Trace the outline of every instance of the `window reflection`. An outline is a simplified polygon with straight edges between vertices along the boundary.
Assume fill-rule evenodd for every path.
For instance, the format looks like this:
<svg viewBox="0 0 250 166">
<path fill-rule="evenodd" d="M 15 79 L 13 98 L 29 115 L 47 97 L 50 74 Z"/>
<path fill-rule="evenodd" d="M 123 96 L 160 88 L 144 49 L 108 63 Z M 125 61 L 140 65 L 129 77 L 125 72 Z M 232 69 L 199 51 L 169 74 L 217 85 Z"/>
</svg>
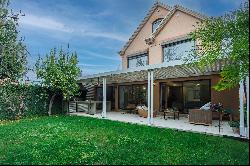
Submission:
<svg viewBox="0 0 250 166">
<path fill-rule="evenodd" d="M 164 51 L 164 56 L 163 58 L 164 62 L 168 62 L 176 60 L 181 60 L 186 57 L 191 53 L 194 48 L 195 44 L 195 42 L 191 40 L 184 40 L 182 41 L 181 41 L 165 45 L 163 49 Z"/>
<path fill-rule="evenodd" d="M 119 105 L 120 109 L 126 109 L 128 105 L 135 105 L 133 106 L 142 105 L 147 105 L 147 85 L 143 85 L 145 84 L 141 85 L 133 85 L 119 86 Z"/>
<path fill-rule="evenodd" d="M 148 54 L 141 54 L 143 55 L 139 55 L 131 57 L 128 58 L 128 68 L 133 68 L 137 67 L 144 66 L 148 65 Z"/>
</svg>

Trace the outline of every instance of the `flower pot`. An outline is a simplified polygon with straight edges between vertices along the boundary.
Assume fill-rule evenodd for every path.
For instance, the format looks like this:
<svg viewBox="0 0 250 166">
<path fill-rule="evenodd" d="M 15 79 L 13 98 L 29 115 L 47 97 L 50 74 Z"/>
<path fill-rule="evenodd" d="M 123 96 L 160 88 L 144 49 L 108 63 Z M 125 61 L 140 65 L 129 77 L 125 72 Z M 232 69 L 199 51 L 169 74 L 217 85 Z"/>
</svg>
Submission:
<svg viewBox="0 0 250 166">
<path fill-rule="evenodd" d="M 232 127 L 234 133 L 235 133 L 239 134 L 240 132 L 239 128 L 235 127 Z"/>
<path fill-rule="evenodd" d="M 148 112 L 142 109 L 138 109 L 138 112 L 139 116 L 144 117 L 142 118 L 147 118 L 148 114 Z"/>
<path fill-rule="evenodd" d="M 148 112 L 142 109 L 138 109 L 138 113 L 140 117 L 147 118 L 148 116 Z M 156 113 L 154 110 L 153 115 L 153 117 L 156 117 Z"/>
</svg>

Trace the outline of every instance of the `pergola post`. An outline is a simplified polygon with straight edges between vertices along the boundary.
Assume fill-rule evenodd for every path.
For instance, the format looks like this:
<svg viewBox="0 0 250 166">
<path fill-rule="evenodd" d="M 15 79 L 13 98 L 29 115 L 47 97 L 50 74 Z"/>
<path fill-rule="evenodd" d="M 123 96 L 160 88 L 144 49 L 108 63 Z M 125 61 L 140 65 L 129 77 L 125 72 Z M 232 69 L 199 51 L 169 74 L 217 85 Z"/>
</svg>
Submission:
<svg viewBox="0 0 250 166">
<path fill-rule="evenodd" d="M 103 107 L 102 114 L 102 118 L 106 118 L 106 78 L 103 78 Z"/>
<path fill-rule="evenodd" d="M 239 95 L 240 111 L 240 135 L 244 137 L 245 136 L 245 132 L 244 117 L 244 85 L 243 81 L 244 80 L 240 81 Z"/>
<path fill-rule="evenodd" d="M 151 110 L 150 108 L 151 112 L 151 126 L 153 123 L 153 113 L 154 109 L 153 111 L 154 105 L 154 96 L 153 98 L 154 94 L 154 73 L 155 72 L 151 71 Z"/>
<path fill-rule="evenodd" d="M 149 122 L 151 122 L 150 118 L 151 114 L 150 115 L 151 109 L 151 80 L 150 82 L 151 78 L 151 73 L 152 72 L 148 71 L 148 118 L 147 116 L 148 121 L 148 125 L 152 124 Z"/>
<path fill-rule="evenodd" d="M 247 87 L 246 89 L 247 97 L 247 135 L 246 135 L 249 140 L 249 75 L 246 79 L 246 83 Z"/>
</svg>

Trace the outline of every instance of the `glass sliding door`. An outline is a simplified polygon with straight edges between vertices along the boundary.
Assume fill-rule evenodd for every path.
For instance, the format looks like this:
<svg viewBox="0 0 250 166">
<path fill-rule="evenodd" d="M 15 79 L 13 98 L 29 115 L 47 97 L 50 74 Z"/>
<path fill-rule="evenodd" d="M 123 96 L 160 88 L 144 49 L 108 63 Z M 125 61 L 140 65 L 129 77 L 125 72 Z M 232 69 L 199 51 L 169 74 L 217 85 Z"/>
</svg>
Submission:
<svg viewBox="0 0 250 166">
<path fill-rule="evenodd" d="M 168 107 L 171 108 L 177 107 L 180 111 L 183 111 L 183 87 L 181 83 L 180 85 L 176 86 L 170 86 L 169 88 L 169 92 L 167 102 Z"/>
<path fill-rule="evenodd" d="M 132 87 L 130 86 L 119 86 L 119 108 L 121 109 L 125 109 L 128 105 L 129 103 L 133 104 L 131 103 L 132 95 Z"/>
<path fill-rule="evenodd" d="M 198 81 L 194 81 L 176 82 L 172 82 L 170 81 L 161 83 L 160 86 L 160 105 L 161 111 L 165 109 L 174 107 L 178 106 L 178 107 L 182 112 L 183 113 L 188 113 L 188 109 L 199 108 L 211 101 L 211 89 L 210 80 L 200 80 Z"/>
<path fill-rule="evenodd" d="M 115 91 L 113 86 L 108 86 L 107 89 L 106 96 L 107 96 L 106 100 L 111 102 L 111 109 L 114 109 L 115 107 Z M 96 101 L 103 101 L 103 88 L 101 87 L 97 87 L 96 90 Z M 98 109 L 102 109 L 102 104 L 97 104 Z"/>
<path fill-rule="evenodd" d="M 132 104 L 136 106 L 139 105 L 146 105 L 147 103 L 147 86 L 143 84 L 141 85 L 129 85 L 119 86 L 119 108 L 122 109 L 126 109 L 126 107 L 130 104 Z"/>
<path fill-rule="evenodd" d="M 164 83 L 161 83 L 160 98 L 161 111 L 162 111 L 168 108 L 178 107 L 180 111 L 183 111 L 183 90 L 182 83 L 178 82 L 168 82 Z"/>
<path fill-rule="evenodd" d="M 211 101 L 210 83 L 210 81 L 208 80 L 204 80 L 200 81 L 192 81 L 184 82 L 183 85 L 184 101 L 184 105 L 186 109 L 199 108 Z"/>
<path fill-rule="evenodd" d="M 167 84 L 165 83 L 161 83 L 160 86 L 160 106 L 161 110 L 159 111 L 162 111 L 168 108 L 167 100 L 169 92 L 169 88 Z"/>
</svg>

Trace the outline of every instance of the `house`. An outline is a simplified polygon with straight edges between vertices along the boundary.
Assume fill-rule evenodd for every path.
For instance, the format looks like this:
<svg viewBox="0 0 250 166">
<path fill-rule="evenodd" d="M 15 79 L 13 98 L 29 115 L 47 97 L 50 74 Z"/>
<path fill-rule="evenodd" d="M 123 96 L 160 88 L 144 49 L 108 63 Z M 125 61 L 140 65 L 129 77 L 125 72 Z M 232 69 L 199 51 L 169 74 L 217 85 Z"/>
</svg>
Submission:
<svg viewBox="0 0 250 166">
<path fill-rule="evenodd" d="M 198 68 L 185 65 L 183 59 L 189 55 L 192 49 L 196 47 L 196 41 L 191 40 L 189 34 L 195 30 L 197 24 L 207 17 L 190 9 L 179 6 L 171 7 L 160 2 L 156 2 L 122 49 L 119 53 L 122 63 L 122 70 L 97 74 L 80 78 L 79 82 L 83 83 L 89 90 L 87 97 L 92 98 L 97 101 L 103 101 L 103 116 L 106 117 L 106 101 L 111 102 L 112 108 L 115 111 L 125 110 L 138 105 L 146 105 L 149 109 L 149 118 L 153 118 L 153 112 L 159 113 L 168 107 L 178 106 L 182 113 L 188 114 L 189 109 L 199 108 L 209 102 L 216 103 L 222 103 L 225 108 L 229 108 L 233 110 L 233 119 L 239 119 L 239 88 L 217 92 L 212 87 L 217 84 L 220 79 L 219 73 L 226 62 L 219 62 L 212 66 L 208 66 L 204 71 Z"/>
</svg>

